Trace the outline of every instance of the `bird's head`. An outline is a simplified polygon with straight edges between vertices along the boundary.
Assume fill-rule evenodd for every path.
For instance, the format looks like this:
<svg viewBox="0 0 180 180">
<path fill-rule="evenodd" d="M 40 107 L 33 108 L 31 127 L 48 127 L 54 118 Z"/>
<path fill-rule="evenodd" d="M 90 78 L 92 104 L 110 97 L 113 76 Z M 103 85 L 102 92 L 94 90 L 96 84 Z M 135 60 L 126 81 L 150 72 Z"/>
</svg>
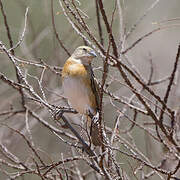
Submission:
<svg viewBox="0 0 180 180">
<path fill-rule="evenodd" d="M 79 61 L 83 64 L 87 65 L 91 63 L 92 59 L 96 57 L 97 56 L 94 50 L 91 48 L 87 46 L 81 46 L 77 48 L 72 55 L 72 58 L 75 60 Z"/>
</svg>

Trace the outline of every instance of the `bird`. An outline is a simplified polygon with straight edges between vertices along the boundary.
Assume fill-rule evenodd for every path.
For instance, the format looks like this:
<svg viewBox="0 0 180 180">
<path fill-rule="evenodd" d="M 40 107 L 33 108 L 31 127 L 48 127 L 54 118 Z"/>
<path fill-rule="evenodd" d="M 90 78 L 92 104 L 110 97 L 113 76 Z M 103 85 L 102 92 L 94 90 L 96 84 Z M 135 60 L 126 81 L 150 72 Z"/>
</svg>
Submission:
<svg viewBox="0 0 180 180">
<path fill-rule="evenodd" d="M 73 108 L 79 113 L 83 115 L 86 115 L 88 120 L 91 119 L 91 128 L 90 133 L 92 142 L 95 146 L 99 146 L 101 145 L 101 141 L 99 135 L 99 126 L 95 123 L 92 122 L 93 117 L 98 116 L 100 99 L 98 87 L 96 82 L 94 79 L 94 75 L 91 64 L 93 59 L 97 56 L 95 52 L 91 47 L 85 46 L 81 46 L 77 48 L 76 48 L 72 55 L 67 59 L 63 67 L 62 72 L 62 86 L 64 93 L 65 98 L 67 98 L 69 105 Z"/>
</svg>

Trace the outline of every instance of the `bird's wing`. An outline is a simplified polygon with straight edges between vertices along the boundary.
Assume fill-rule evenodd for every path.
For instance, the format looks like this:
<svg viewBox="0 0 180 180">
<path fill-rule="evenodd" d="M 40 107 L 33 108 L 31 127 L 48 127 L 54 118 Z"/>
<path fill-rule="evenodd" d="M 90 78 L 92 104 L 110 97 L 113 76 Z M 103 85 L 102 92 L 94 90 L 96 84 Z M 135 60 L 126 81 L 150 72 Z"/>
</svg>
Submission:
<svg viewBox="0 0 180 180">
<path fill-rule="evenodd" d="M 100 135 L 98 134 L 100 134 L 99 117 L 100 100 L 100 92 L 99 87 L 97 83 L 94 78 L 95 78 L 91 65 L 87 65 L 89 66 L 85 66 L 85 67 L 89 73 L 89 75 L 91 83 L 92 90 L 94 95 L 95 95 L 96 105 L 97 105 L 96 109 L 97 111 L 95 115 L 92 116 L 94 117 L 90 117 L 92 121 L 91 122 L 90 130 L 90 134 L 92 142 L 95 146 L 101 146 L 102 144 L 102 140 Z"/>
<path fill-rule="evenodd" d="M 88 71 L 91 83 L 91 86 L 93 93 L 95 96 L 96 103 L 97 107 L 97 112 L 99 110 L 100 102 L 100 96 L 99 91 L 100 93 L 98 85 L 94 78 L 95 78 L 91 65 L 89 65 L 85 67 L 87 70 Z"/>
</svg>

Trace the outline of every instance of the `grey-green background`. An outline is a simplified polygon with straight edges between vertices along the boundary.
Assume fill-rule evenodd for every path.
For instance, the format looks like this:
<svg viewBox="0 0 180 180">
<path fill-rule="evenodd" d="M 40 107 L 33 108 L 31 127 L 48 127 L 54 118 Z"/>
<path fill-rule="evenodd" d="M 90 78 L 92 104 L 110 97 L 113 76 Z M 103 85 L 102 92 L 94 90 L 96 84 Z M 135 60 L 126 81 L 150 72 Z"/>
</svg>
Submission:
<svg viewBox="0 0 180 180">
<path fill-rule="evenodd" d="M 2 0 L 6 14 L 11 33 L 14 43 L 18 41 L 24 26 L 24 16 L 26 7 L 29 7 L 27 26 L 26 33 L 22 45 L 15 50 L 16 56 L 29 60 L 36 60 L 40 58 L 50 65 L 62 66 L 68 57 L 64 51 L 59 45 L 53 32 L 51 17 L 51 0 Z M 150 65 L 149 60 L 151 57 L 155 70 L 153 79 L 160 79 L 169 75 L 172 69 L 176 54 L 178 45 L 180 41 L 180 20 L 178 20 L 163 23 L 164 26 L 175 24 L 178 26 L 170 27 L 155 33 L 142 41 L 128 53 L 129 58 L 136 66 L 144 77 L 148 78 L 150 71 Z M 180 0 L 161 0 L 148 14 L 140 23 L 135 30 L 130 36 L 126 44 L 127 47 L 144 34 L 160 26 L 157 22 L 159 22 L 170 19 L 180 17 Z M 47 153 L 52 159 L 57 160 L 61 158 L 61 154 L 67 147 L 62 143 L 53 135 L 48 132 L 36 122 L 32 130 L 33 140 L 38 147 Z M 76 34 L 66 19 L 60 6 L 58 0 L 54 0 L 54 13 L 56 28 L 62 41 L 71 54 L 75 48 L 83 44 L 82 38 Z M 123 20 L 125 29 L 128 31 L 132 26 L 144 13 L 155 0 L 124 0 L 124 6 L 123 10 L 124 16 Z M 145 139 L 149 138 L 141 129 L 134 128 L 132 134 L 135 140 L 137 147 L 156 163 L 163 158 L 162 147 L 151 139 L 150 143 L 146 144 Z M 23 157 L 23 161 L 27 161 L 29 151 L 26 144 L 18 136 L 13 133 L 7 133 L 6 128 L 1 128 L 0 139 L 3 143 L 7 143 L 7 147 L 19 157 Z M 0 111 L 10 109 L 11 105 L 15 107 L 20 107 L 20 102 L 18 94 L 8 86 L 0 81 Z M 97 24 L 94 0 L 80 0 L 81 4 L 80 8 L 90 17 L 85 19 L 88 24 L 91 31 L 98 39 L 97 29 Z M 10 78 L 15 79 L 15 74 L 12 65 L 4 54 L 0 54 L 0 71 L 4 73 Z M 112 107 L 107 98 L 105 101 L 105 120 L 107 125 L 112 126 L 116 115 L 116 111 Z M 61 87 L 61 80 L 54 76 L 45 76 L 45 84 L 50 89 L 58 92 Z M 0 12 L 0 40 L 9 47 L 9 44 L 3 20 L 2 14 Z M 119 34 L 119 18 L 116 11 L 113 27 L 113 32 L 116 42 L 120 43 Z M 172 94 L 169 103 L 173 108 L 179 107 L 180 95 L 180 90 Z M 15 119 L 11 118 L 7 120 L 0 117 L 1 122 L 6 122 L 16 128 L 17 123 L 24 123 L 24 116 L 19 116 Z M 109 21 L 114 7 L 114 0 L 104 0 L 105 9 L 108 15 Z M 129 167 L 129 163 L 135 163 L 130 159 L 119 154 L 118 157 L 123 164 L 122 166 L 126 171 L 130 173 Z M 119 87 L 116 82 L 112 87 L 112 91 L 117 93 L 121 92 L 120 96 L 129 96 L 129 92 L 123 87 Z M 162 85 L 154 88 L 157 93 L 162 96 L 168 84 L 164 82 Z M 105 40 L 105 47 L 107 47 L 107 41 L 108 37 L 103 22 L 103 36 Z M 102 65 L 102 60 L 99 56 L 92 66 L 97 67 Z M 33 75 L 39 73 L 38 69 L 28 67 L 28 72 Z M 36 180 L 41 178 L 31 175 L 23 177 L 26 180 Z M 51 123 L 50 115 L 46 115 L 44 118 Z M 140 115 L 137 121 L 146 121 Z M 0 179 L 4 180 L 4 175 L 0 173 Z M 33 86 L 37 86 L 36 82 L 32 81 Z M 41 153 L 43 157 L 48 160 L 44 153 Z M 8 144 L 14 138 L 13 144 Z M 152 180 L 158 180 L 156 175 Z M 56 98 L 51 101 L 56 103 Z M 122 122 L 122 127 L 127 124 Z M 112 67 L 111 71 L 114 72 Z"/>
</svg>

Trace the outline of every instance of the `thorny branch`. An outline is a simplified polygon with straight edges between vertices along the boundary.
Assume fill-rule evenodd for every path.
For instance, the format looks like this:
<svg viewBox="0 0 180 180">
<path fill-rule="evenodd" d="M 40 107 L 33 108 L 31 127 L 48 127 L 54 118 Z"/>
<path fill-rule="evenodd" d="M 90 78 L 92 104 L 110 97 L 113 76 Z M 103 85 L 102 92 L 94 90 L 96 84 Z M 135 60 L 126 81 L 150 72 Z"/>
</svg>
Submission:
<svg viewBox="0 0 180 180">
<path fill-rule="evenodd" d="M 8 21 L 5 7 L 0 0 L 0 6 L 7 37 L 10 47 L 9 49 L 3 39 L 0 39 L 0 48 L 3 59 L 7 64 L 11 64 L 16 71 L 17 80 L 13 79 L 8 72 L 1 70 L 0 75 L 1 87 L 7 87 L 20 95 L 16 98 L 21 102 L 21 108 L 13 104 L 8 108 L 2 109 L 0 113 L 2 134 L 3 139 L 0 139 L 0 152 L 1 156 L 0 161 L 1 167 L 0 171 L 7 177 L 11 179 L 23 178 L 28 174 L 33 174 L 43 179 L 69 179 L 75 176 L 80 179 L 85 179 L 89 177 L 99 179 L 105 178 L 110 179 L 130 180 L 127 174 L 130 170 L 123 167 L 124 162 L 131 168 L 131 173 L 136 178 L 141 177 L 144 179 L 155 176 L 161 179 L 169 179 L 178 177 L 180 165 L 180 154 L 178 130 L 180 126 L 173 108 L 169 102 L 172 91 L 176 84 L 174 82 L 178 73 L 178 69 L 180 52 L 180 44 L 179 44 L 173 68 L 169 74 L 159 79 L 154 79 L 156 70 L 151 61 L 150 76 L 147 81 L 144 74 L 133 63 L 129 64 L 129 58 L 128 54 L 141 42 L 150 37 L 157 32 L 174 27 L 179 28 L 179 24 L 163 25 L 156 28 L 141 36 L 135 41 L 128 46 L 128 39 L 136 28 L 161 0 L 156 0 L 131 27 L 126 34 L 126 27 L 122 5 L 121 1 L 114 1 L 115 6 L 110 17 L 104 1 L 100 0 L 95 0 L 93 6 L 96 13 L 97 24 L 92 27 L 88 21 L 90 18 L 87 11 L 83 9 L 79 0 L 58 0 L 61 10 L 57 12 L 60 12 L 72 27 L 72 31 L 76 32 L 78 38 L 82 38 L 86 44 L 93 47 L 100 55 L 99 60 L 103 65 L 95 69 L 95 72 L 102 74 L 96 78 L 100 91 L 100 119 L 101 130 L 99 134 L 103 140 L 100 147 L 95 147 L 91 144 L 87 127 L 84 128 L 83 119 L 77 112 L 67 104 L 66 100 L 60 92 L 60 83 L 51 88 L 52 82 L 55 78 L 60 82 L 62 66 L 55 66 L 48 62 L 43 58 L 35 58 L 29 59 L 25 57 L 18 57 L 15 51 L 26 43 L 27 27 L 30 26 L 28 13 L 30 7 L 26 9 L 24 17 L 24 26 L 18 42 L 13 45 L 12 28 Z M 134 132 L 140 132 L 144 133 L 155 142 L 166 148 L 167 159 L 163 160 L 158 157 L 157 159 L 149 157 L 143 148 L 137 142 Z M 51 155 L 48 151 L 42 150 L 33 130 L 38 124 L 45 130 L 47 139 L 52 136 L 54 141 L 59 144 L 58 151 L 59 155 L 54 159 L 55 155 Z M 69 57 L 71 55 L 67 45 L 59 36 L 61 29 L 57 31 L 57 26 L 55 22 L 55 1 L 51 0 L 51 5 L 49 9 L 51 13 L 51 25 L 53 30 L 53 34 L 56 38 L 59 44 L 59 48 L 64 50 Z M 30 152 L 25 159 L 12 150 L 13 141 L 19 143 L 14 139 L 19 139 Z M 114 21 L 118 17 L 121 22 L 119 36 L 114 33 Z M 155 90 L 155 87 L 161 88 L 163 84 L 168 82 L 164 97 L 159 92 Z M 171 157 L 174 161 L 175 166 L 168 168 L 163 167 L 163 162 L 168 161 Z M 130 95 L 121 95 L 123 87 Z M 109 105 L 111 109 L 111 114 L 106 113 L 106 109 Z M 128 159 L 136 163 L 137 164 L 127 164 Z M 118 47 L 116 40 L 120 40 L 122 44 Z M 122 156 L 127 159 L 121 164 Z M 16 119 L 20 119 L 24 124 L 16 121 Z M 4 167 L 12 169 L 4 171 Z M 8 138 L 4 137 L 7 130 Z M 13 119 L 16 125 L 10 123 Z M 92 31 L 95 26 L 97 32 Z M 117 91 L 114 90 L 116 86 L 119 87 Z M 148 167 L 149 173 L 144 169 Z M 26 153 L 23 149 L 21 153 Z M 80 168 L 84 165 L 84 169 Z M 46 156 L 49 160 L 43 157 Z"/>
</svg>

